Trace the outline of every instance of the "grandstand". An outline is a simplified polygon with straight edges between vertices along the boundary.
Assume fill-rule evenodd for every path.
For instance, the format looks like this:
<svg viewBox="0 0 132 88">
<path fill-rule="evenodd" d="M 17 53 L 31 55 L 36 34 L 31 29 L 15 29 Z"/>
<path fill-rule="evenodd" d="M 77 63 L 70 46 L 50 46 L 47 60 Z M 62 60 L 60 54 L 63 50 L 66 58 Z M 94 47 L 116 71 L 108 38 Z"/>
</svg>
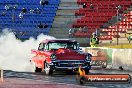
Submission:
<svg viewBox="0 0 132 88">
<path fill-rule="evenodd" d="M 76 39 L 83 46 L 88 46 L 89 44 L 89 37 L 90 39 L 92 33 L 94 32 L 98 33 L 98 35 L 100 38 L 100 46 L 107 44 L 115 45 L 113 44 L 131 43 L 129 42 L 127 37 L 132 34 L 132 1 L 130 0 L 0 0 L 0 5 L 1 9 L 0 10 L 1 14 L 0 17 L 0 28 L 8 28 L 9 30 L 14 32 L 17 38 L 22 39 L 27 39 L 31 36 L 35 37 L 35 38 L 41 33 L 46 34 L 44 35 L 49 35 L 53 36 L 57 38 L 69 38 L 69 29 L 73 29 L 73 37 L 69 39 Z"/>
<path fill-rule="evenodd" d="M 130 0 L 77 0 L 77 2 L 78 4 L 83 6 L 83 7 L 78 10 L 75 11 L 75 15 L 80 16 L 80 18 L 75 21 L 73 25 L 74 28 L 77 28 L 87 26 L 88 30 L 87 32 L 83 32 L 83 36 L 82 33 L 78 32 L 75 33 L 75 36 L 80 37 L 89 37 L 92 33 L 97 31 L 100 32 L 100 40 L 102 44 L 99 45 L 106 45 L 103 43 L 109 44 L 126 43 L 130 42 L 128 41 L 126 36 L 123 37 L 122 35 L 126 35 L 129 29 L 129 32 L 132 28 L 132 16 L 131 9 L 132 1 Z M 84 2 L 86 4 L 84 7 Z"/>
<path fill-rule="evenodd" d="M 22 39 L 29 39 L 30 35 L 31 36 L 35 38 L 41 33 L 48 35 L 53 23 L 55 15 L 56 15 L 56 11 L 58 8 L 60 1 L 61 0 L 0 0 L 0 27 L 1 29 L 6 28 L 10 29 L 9 30 L 14 32 L 17 38 Z"/>
</svg>

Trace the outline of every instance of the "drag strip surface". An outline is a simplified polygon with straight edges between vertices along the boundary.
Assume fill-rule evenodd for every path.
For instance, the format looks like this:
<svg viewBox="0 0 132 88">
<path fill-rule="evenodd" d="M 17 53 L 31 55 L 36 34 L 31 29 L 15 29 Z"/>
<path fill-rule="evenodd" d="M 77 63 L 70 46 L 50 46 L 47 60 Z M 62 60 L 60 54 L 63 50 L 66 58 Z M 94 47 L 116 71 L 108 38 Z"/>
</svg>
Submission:
<svg viewBox="0 0 132 88">
<path fill-rule="evenodd" d="M 4 77 L 9 84 L 7 85 L 11 84 L 9 85 L 13 84 L 11 80 L 15 80 L 13 81 L 17 84 L 18 81 L 19 86 L 25 86 L 26 87 L 22 87 L 22 88 L 26 88 L 30 88 L 29 86 L 34 85 L 32 88 L 38 88 L 36 87 L 35 86 L 39 86 L 45 88 L 49 87 L 54 88 L 59 88 L 63 86 L 65 87 L 63 88 L 82 88 L 80 87 L 89 88 L 132 88 L 132 82 L 129 84 L 118 84 L 102 83 L 90 83 L 83 85 L 81 85 L 77 84 L 75 74 L 73 74 L 71 75 L 60 72 L 56 73 L 51 76 L 47 76 L 43 74 L 45 73 L 38 73 L 22 72 L 8 71 L 4 71 Z M 90 74 L 130 74 L 132 77 L 132 72 L 130 71 L 119 70 L 107 69 L 94 69 L 90 71 Z M 17 85 L 13 85 L 16 86 L 17 86 L 17 87 L 13 87 L 13 86 L 11 87 L 10 85 L 10 88 L 18 88 Z M 8 88 L 8 87 L 1 86 L 0 88 Z"/>
</svg>

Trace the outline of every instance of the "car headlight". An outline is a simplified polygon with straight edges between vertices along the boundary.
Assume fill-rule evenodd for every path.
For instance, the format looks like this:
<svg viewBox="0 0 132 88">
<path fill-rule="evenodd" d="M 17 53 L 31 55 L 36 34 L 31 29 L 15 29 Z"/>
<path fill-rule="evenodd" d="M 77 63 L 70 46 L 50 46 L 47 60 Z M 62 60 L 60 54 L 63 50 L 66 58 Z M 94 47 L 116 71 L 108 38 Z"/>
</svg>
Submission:
<svg viewBox="0 0 132 88">
<path fill-rule="evenodd" d="M 50 56 L 51 60 L 56 60 L 57 56 L 56 58 L 56 54 L 53 54 Z"/>
<path fill-rule="evenodd" d="M 93 55 L 89 54 L 87 55 L 86 56 L 86 60 L 92 61 L 91 60 L 92 56 Z"/>
</svg>

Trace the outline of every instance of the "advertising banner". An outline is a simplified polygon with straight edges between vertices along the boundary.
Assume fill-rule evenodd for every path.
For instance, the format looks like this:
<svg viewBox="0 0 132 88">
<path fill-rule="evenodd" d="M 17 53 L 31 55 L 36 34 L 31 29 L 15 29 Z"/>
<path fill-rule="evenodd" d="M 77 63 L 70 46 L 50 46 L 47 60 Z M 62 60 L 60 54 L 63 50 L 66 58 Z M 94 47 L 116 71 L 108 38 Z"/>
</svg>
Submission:
<svg viewBox="0 0 132 88">
<path fill-rule="evenodd" d="M 126 70 L 132 70 L 132 49 L 120 49 L 108 48 L 98 47 L 96 48 L 86 47 L 82 49 L 84 50 L 82 51 L 86 52 L 91 53 L 93 57 L 92 58 L 92 65 L 95 66 L 99 66 L 103 68 L 105 68 L 109 65 L 111 65 L 112 68 L 120 69 L 118 68 L 121 67 L 125 69 Z"/>
<path fill-rule="evenodd" d="M 87 48 L 86 47 L 84 51 L 89 53 L 92 54 L 93 58 L 92 56 L 92 65 L 95 66 L 100 66 L 104 68 L 106 68 L 108 64 L 112 64 L 112 49 L 110 48 L 93 48 L 89 47 L 91 48 L 88 47 Z"/>
</svg>

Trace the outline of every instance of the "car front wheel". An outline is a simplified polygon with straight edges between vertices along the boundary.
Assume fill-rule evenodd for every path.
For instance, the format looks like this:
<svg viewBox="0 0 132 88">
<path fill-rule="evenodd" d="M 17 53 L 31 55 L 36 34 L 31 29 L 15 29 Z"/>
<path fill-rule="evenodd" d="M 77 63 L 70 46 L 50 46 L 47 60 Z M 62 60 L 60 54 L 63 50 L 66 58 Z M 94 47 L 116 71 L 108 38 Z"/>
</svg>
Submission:
<svg viewBox="0 0 132 88">
<path fill-rule="evenodd" d="M 36 67 L 35 70 L 35 72 L 41 72 L 43 70 L 40 68 Z"/>
<path fill-rule="evenodd" d="M 45 66 L 44 69 L 45 67 L 44 71 L 46 75 L 52 75 L 53 74 L 53 70 L 49 64 L 50 63 L 45 62 L 44 65 Z"/>
</svg>

